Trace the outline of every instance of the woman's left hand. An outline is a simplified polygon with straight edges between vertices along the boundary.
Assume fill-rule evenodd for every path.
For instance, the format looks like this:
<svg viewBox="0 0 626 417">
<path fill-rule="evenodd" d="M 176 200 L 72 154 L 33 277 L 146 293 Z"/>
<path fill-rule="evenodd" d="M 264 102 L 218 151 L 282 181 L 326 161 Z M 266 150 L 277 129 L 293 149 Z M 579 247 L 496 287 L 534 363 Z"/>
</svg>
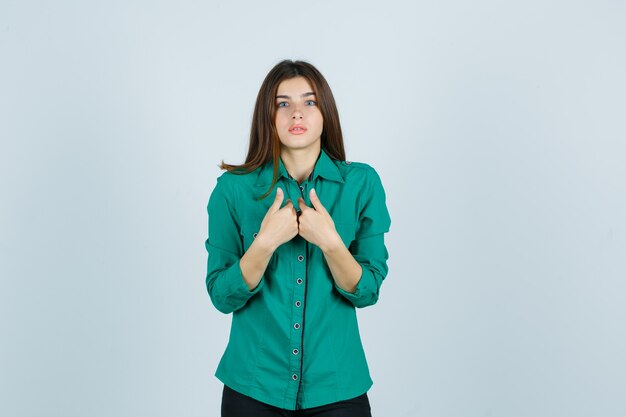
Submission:
<svg viewBox="0 0 626 417">
<path fill-rule="evenodd" d="M 338 245 L 343 243 L 336 229 L 332 218 L 319 199 L 314 189 L 310 189 L 310 201 L 314 207 L 308 207 L 302 197 L 299 197 L 298 202 L 301 213 L 298 218 L 299 228 L 299 234 L 306 240 L 318 246 L 324 252 Z"/>
</svg>

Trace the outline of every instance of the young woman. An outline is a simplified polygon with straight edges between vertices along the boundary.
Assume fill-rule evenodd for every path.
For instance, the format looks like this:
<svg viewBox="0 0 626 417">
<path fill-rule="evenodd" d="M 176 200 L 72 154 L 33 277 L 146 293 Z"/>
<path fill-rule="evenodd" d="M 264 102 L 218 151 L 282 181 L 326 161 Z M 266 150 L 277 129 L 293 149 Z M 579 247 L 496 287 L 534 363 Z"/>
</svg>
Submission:
<svg viewBox="0 0 626 417">
<path fill-rule="evenodd" d="M 385 202 L 385 192 L 376 170 L 366 163 L 346 161 L 341 129 L 334 98 L 326 80 L 316 68 L 307 62 L 284 60 L 271 69 L 260 88 L 253 115 L 248 154 L 245 163 L 238 166 L 222 163 L 221 168 L 227 170 L 220 176 L 208 202 L 209 232 L 205 245 L 208 252 L 206 284 L 213 305 L 224 314 L 233 313 L 229 342 L 214 375 L 224 384 L 221 408 L 222 417 L 292 416 L 347 417 L 371 417 L 367 391 L 373 385 L 360 338 L 355 308 L 370 306 L 377 302 L 381 284 L 388 271 L 384 233 L 389 231 L 391 221 Z"/>
</svg>

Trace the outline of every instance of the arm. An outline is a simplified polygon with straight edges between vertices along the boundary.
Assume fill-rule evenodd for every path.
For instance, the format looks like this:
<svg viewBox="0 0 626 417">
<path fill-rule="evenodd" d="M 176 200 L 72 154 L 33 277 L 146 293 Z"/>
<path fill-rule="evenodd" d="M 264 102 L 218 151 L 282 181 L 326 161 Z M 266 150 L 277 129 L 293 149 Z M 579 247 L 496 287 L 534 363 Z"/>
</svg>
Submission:
<svg viewBox="0 0 626 417">
<path fill-rule="evenodd" d="M 335 262 L 333 256 L 326 256 L 327 261 L 331 270 L 335 269 L 339 271 L 354 262 L 359 266 L 359 273 L 354 272 L 346 273 L 344 280 L 355 279 L 356 285 L 353 287 L 342 287 L 343 284 L 341 280 L 335 279 L 335 288 L 356 307 L 361 308 L 375 304 L 378 300 L 380 287 L 388 272 L 388 267 L 386 262 L 388 258 L 388 253 L 384 241 L 384 233 L 371 236 L 355 240 L 350 246 L 349 250 L 344 248 L 352 260 L 348 259 L 346 255 L 342 255 L 338 255 Z M 345 259 L 343 262 L 339 260 L 341 256 Z M 351 271 L 357 271 L 354 267 Z M 341 276 L 335 275 L 334 271 L 332 276 Z"/>
<path fill-rule="evenodd" d="M 212 302 L 220 312 L 227 314 L 243 307 L 250 298 L 260 291 L 264 284 L 263 275 L 266 269 L 274 249 L 258 236 L 244 254 L 237 214 L 232 205 L 234 195 L 230 186 L 220 177 L 215 188 L 211 194 L 207 208 L 209 219 L 209 236 L 205 243 L 208 254 L 206 282 L 206 286 Z"/>
<path fill-rule="evenodd" d="M 337 287 L 348 293 L 355 293 L 362 274 L 362 267 L 355 259 L 351 253 L 346 247 L 338 234 L 332 245 L 322 249 L 323 254 L 326 260 Z"/>
<path fill-rule="evenodd" d="M 324 249 L 324 255 L 335 281 L 335 288 L 356 307 L 360 308 L 375 304 L 378 300 L 380 287 L 388 272 L 387 260 L 389 256 L 384 241 L 384 234 L 390 230 L 391 220 L 386 205 L 385 192 L 378 174 L 373 168 L 368 174 L 367 184 L 362 194 L 363 198 L 360 207 L 359 217 L 355 238 L 350 247 L 346 248 L 341 239 L 336 240 L 336 244 Z"/>
<path fill-rule="evenodd" d="M 276 248 L 271 246 L 270 244 L 263 239 L 264 235 L 258 235 L 240 260 L 240 270 L 241 268 L 243 278 L 250 291 L 254 291 L 263 277 L 263 275 Z"/>
</svg>

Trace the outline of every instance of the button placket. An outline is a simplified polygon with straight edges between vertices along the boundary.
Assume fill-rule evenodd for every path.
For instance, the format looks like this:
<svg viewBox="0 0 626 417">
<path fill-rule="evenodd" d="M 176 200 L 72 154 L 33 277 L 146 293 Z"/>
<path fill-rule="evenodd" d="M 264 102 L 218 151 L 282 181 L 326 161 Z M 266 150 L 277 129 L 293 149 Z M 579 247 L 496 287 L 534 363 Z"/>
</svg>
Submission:
<svg viewBox="0 0 626 417">
<path fill-rule="evenodd" d="M 291 351 L 290 371 L 293 384 L 290 384 L 289 389 L 290 393 L 293 392 L 294 397 L 298 398 L 300 394 L 302 375 L 302 370 L 304 330 L 306 291 L 306 281 L 305 283 L 307 268 L 308 246 L 307 241 L 301 237 L 294 240 L 293 267 L 295 282 L 293 289 L 292 296 L 293 304 L 292 308 Z M 301 196 L 307 205 L 306 191 L 310 183 L 306 181 L 299 185 L 294 181 L 300 189 Z M 308 179 L 311 180 L 311 174 Z"/>
<path fill-rule="evenodd" d="M 292 253 L 294 266 L 294 282 L 292 295 L 291 330 L 291 341 L 289 349 L 291 379 L 293 384 L 289 386 L 289 391 L 293 393 L 294 397 L 298 395 L 300 384 L 302 365 L 302 346 L 304 327 L 304 301 L 306 286 L 305 286 L 306 268 L 306 251 L 307 245 L 304 239 L 300 238 L 294 240 L 294 252 Z"/>
</svg>

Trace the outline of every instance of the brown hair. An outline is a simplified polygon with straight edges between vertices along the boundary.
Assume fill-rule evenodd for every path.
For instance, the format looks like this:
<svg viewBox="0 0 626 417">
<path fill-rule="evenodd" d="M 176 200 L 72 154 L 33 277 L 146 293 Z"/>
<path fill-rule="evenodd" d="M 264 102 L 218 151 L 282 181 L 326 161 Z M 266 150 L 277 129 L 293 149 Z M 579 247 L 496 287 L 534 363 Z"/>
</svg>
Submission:
<svg viewBox="0 0 626 417">
<path fill-rule="evenodd" d="M 273 178 L 269 190 L 257 199 L 262 199 L 268 196 L 277 182 L 280 152 L 280 141 L 275 125 L 275 118 L 276 108 L 275 99 L 279 84 L 284 80 L 300 76 L 306 78 L 314 91 L 323 120 L 323 130 L 321 136 L 321 147 L 332 159 L 345 161 L 345 151 L 339 117 L 332 91 L 323 75 L 310 63 L 303 61 L 282 60 L 271 69 L 265 78 L 258 93 L 253 114 L 248 152 L 244 164 L 238 165 L 225 164 L 223 159 L 220 168 L 235 174 L 245 174 L 255 170 L 269 161 L 273 160 Z"/>
</svg>

